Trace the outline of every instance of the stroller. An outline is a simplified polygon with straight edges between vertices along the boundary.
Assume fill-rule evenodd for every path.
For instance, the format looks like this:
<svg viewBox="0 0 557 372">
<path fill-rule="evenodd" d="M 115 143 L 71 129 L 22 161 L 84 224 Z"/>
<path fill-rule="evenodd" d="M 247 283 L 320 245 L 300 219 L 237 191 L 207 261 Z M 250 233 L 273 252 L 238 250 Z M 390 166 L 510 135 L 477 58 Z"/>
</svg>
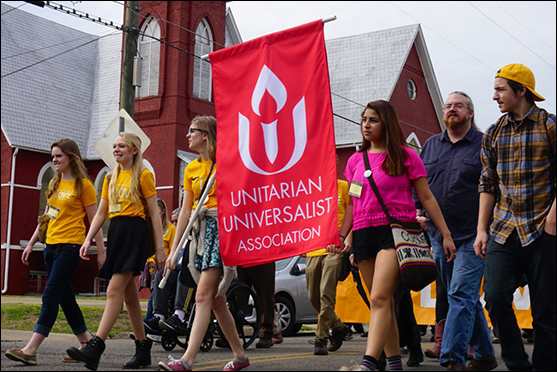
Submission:
<svg viewBox="0 0 557 372">
<path fill-rule="evenodd" d="M 245 284 L 237 281 L 233 281 L 230 286 L 226 295 L 228 308 L 229 308 L 235 321 L 236 327 L 244 348 L 245 349 L 251 345 L 258 336 L 259 331 L 261 324 L 261 311 L 258 298 L 254 291 Z M 164 349 L 168 351 L 172 350 L 178 345 L 185 349 L 187 348 L 195 313 L 195 289 L 189 287 L 185 308 L 186 314 L 184 323 L 175 331 L 167 330 L 162 330 L 161 335 L 161 344 Z M 206 352 L 210 351 L 213 345 L 214 340 L 225 337 L 216 319 L 213 315 L 200 348 L 201 351 Z M 169 301 L 169 306 L 173 306 L 174 301 L 172 297 Z"/>
</svg>

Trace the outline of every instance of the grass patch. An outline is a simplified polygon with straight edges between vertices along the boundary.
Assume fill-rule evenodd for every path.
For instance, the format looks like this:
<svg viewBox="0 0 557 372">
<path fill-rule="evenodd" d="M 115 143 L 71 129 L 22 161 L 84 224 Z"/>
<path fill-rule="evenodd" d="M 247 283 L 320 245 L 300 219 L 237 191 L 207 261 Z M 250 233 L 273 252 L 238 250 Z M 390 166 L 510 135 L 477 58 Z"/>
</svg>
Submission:
<svg viewBox="0 0 557 372">
<path fill-rule="evenodd" d="M 22 304 L 14 303 L 2 303 L 1 308 L 1 319 L 2 329 L 6 329 L 28 331 L 33 331 L 39 317 L 41 310 L 41 305 Z M 89 332 L 95 334 L 98 328 L 104 309 L 104 307 L 91 306 L 80 306 Z M 126 309 L 123 309 L 109 335 L 110 338 L 116 338 L 127 337 L 132 330 Z M 71 334 L 73 333 L 61 308 L 51 331 L 57 333 L 66 333 Z M 145 310 L 142 315 L 145 315 Z"/>
</svg>

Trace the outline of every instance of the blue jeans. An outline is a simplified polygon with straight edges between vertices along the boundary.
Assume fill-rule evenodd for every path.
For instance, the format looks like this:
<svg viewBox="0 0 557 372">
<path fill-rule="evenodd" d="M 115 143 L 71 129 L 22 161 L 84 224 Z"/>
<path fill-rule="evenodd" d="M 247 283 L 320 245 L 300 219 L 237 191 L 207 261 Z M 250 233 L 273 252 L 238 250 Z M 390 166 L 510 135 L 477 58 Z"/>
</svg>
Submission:
<svg viewBox="0 0 557 372">
<path fill-rule="evenodd" d="M 81 263 L 81 259 L 79 256 L 80 245 L 72 244 L 60 244 L 52 245 L 46 244 L 44 251 L 44 261 L 47 269 L 48 279 L 45 289 L 42 296 L 42 307 L 40 315 L 34 331 L 48 337 L 58 315 L 60 305 L 70 326 L 75 335 L 79 335 L 87 330 L 87 328 L 80 308 L 76 301 L 71 282 L 74 274 Z"/>
<path fill-rule="evenodd" d="M 439 363 L 445 366 L 450 362 L 454 362 L 466 365 L 465 358 L 467 354 L 467 346 L 470 344 L 474 351 L 474 358 L 478 360 L 486 360 L 496 355 L 491 341 L 490 334 L 482 304 L 479 298 L 480 287 L 485 265 L 484 260 L 476 256 L 473 246 L 475 237 L 456 243 L 457 251 L 454 262 L 447 263 L 442 244 L 430 235 L 434 256 L 444 284 L 447 289 L 447 293 L 449 306 L 442 341 Z"/>
<path fill-rule="evenodd" d="M 556 237 L 544 232 L 539 238 L 525 247 L 522 247 L 515 229 L 503 245 L 490 239 L 487 246 L 484 286 L 486 304 L 490 317 L 501 343 L 501 356 L 509 370 L 533 370 L 556 370 Z M 513 295 L 518 286 L 520 279 L 525 273 L 528 283 L 534 334 L 534 348 L 532 358 L 533 366 L 528 360 L 528 356 L 524 348 L 521 334 L 514 311 L 512 307 Z"/>
</svg>

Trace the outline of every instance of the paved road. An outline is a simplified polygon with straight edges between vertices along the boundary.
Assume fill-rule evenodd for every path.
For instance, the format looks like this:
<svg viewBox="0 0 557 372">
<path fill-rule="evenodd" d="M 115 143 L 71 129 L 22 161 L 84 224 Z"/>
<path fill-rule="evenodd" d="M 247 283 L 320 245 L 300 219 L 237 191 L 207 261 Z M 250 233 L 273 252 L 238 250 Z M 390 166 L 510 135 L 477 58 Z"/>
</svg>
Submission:
<svg viewBox="0 0 557 372">
<path fill-rule="evenodd" d="M 299 333 L 296 337 L 287 337 L 282 344 L 275 345 L 269 349 L 256 349 L 253 344 L 246 350 L 252 365 L 250 370 L 271 371 L 289 371 L 337 370 L 344 365 L 350 366 L 360 362 L 365 348 L 365 339 L 358 334 L 354 335 L 353 339 L 345 342 L 339 350 L 326 356 L 313 356 L 313 346 L 307 342 L 313 339 L 313 332 L 306 332 Z M 58 371 L 87 371 L 83 364 L 72 364 L 62 363 L 61 359 L 68 347 L 77 345 L 74 335 L 60 334 L 51 334 L 43 343 L 38 353 L 38 366 L 33 370 Z M 130 359 L 134 352 L 133 341 L 126 338 L 106 340 L 107 347 L 101 359 L 99 370 L 122 370 L 121 365 Z M 30 338 L 31 332 L 2 330 L 1 343 L 1 371 L 15 371 L 24 370 L 29 371 L 30 367 L 8 359 L 3 355 L 8 348 L 23 347 Z M 232 357 L 230 350 L 213 347 L 209 352 L 199 352 L 194 368 L 196 370 L 220 370 Z M 178 346 L 170 352 L 165 350 L 159 345 L 155 344 L 151 352 L 152 366 L 143 370 L 158 370 L 157 363 L 162 360 L 166 360 L 169 354 L 178 359 L 182 355 L 184 350 Z M 419 367 L 406 367 L 407 355 L 403 355 L 404 370 L 411 371 L 442 371 L 446 369 L 440 366 L 436 360 L 427 358 Z M 494 344 L 499 364 L 496 371 L 502 371 L 507 370 L 500 358 L 500 345 Z M 425 349 L 433 346 L 428 336 L 422 339 L 422 348 Z M 530 356 L 534 345 L 526 344 L 526 350 Z"/>
</svg>

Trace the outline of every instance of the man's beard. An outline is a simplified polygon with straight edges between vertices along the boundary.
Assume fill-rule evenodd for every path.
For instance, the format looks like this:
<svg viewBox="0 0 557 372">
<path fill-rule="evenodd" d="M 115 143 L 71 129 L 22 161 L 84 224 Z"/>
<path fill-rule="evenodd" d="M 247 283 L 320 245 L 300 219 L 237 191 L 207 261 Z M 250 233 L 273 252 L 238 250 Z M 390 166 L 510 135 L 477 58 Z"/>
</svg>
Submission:
<svg viewBox="0 0 557 372">
<path fill-rule="evenodd" d="M 444 122 L 447 128 L 451 129 L 456 128 L 462 126 L 468 121 L 468 117 L 461 118 L 456 115 L 452 115 L 450 116 L 444 120 Z"/>
</svg>

